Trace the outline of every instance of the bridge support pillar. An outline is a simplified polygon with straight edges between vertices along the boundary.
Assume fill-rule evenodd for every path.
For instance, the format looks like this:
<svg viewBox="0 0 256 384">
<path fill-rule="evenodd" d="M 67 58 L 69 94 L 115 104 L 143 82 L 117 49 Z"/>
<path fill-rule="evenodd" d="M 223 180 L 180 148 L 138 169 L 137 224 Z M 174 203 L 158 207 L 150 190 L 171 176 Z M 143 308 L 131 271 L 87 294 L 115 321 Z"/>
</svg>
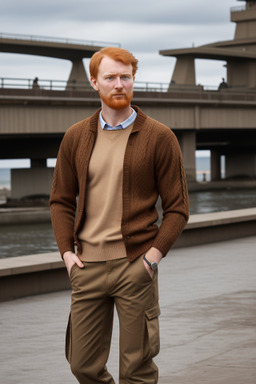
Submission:
<svg viewBox="0 0 256 384">
<path fill-rule="evenodd" d="M 213 150 L 211 150 L 211 181 L 217 181 L 221 179 L 221 159 L 220 155 L 217 151 Z"/>
<path fill-rule="evenodd" d="M 72 63 L 72 67 L 67 84 L 66 90 L 67 89 L 68 90 L 72 89 L 79 90 L 79 89 L 86 90 L 90 89 L 90 85 L 86 72 L 82 59 L 71 62 Z"/>
<path fill-rule="evenodd" d="M 195 160 L 196 152 L 196 135 L 195 131 L 184 131 L 180 137 L 179 135 L 179 141 L 180 145 L 183 155 L 184 168 L 185 168 L 187 180 L 191 182 L 192 181 L 196 181 L 196 158 Z"/>
<path fill-rule="evenodd" d="M 194 57 L 186 56 L 185 55 L 177 58 L 172 78 L 170 85 L 170 89 L 172 89 L 172 86 L 176 84 L 177 85 L 181 85 L 194 86 L 196 85 L 195 74 L 195 68 Z"/>
<path fill-rule="evenodd" d="M 235 153 L 230 153 L 226 154 L 226 178 L 240 178 L 238 177 L 245 178 L 243 177 L 250 178 L 255 178 L 256 176 L 256 154 L 254 153 L 248 153 L 240 152 L 242 153 L 233 152 Z"/>
<path fill-rule="evenodd" d="M 49 196 L 51 189 L 54 168 L 46 168 L 46 159 L 32 159 L 31 162 L 31 168 L 17 169 L 11 169 L 11 199 L 20 199 L 25 197 L 34 196 Z"/>
</svg>

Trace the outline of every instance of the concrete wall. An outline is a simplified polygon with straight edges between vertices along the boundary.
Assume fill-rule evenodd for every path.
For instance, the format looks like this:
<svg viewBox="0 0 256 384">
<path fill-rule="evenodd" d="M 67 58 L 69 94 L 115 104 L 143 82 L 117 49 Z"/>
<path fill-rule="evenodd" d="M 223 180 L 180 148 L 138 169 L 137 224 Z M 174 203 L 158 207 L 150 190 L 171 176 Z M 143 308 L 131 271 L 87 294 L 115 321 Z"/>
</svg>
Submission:
<svg viewBox="0 0 256 384">
<path fill-rule="evenodd" d="M 11 198 L 15 199 L 19 199 L 23 197 L 34 195 L 49 195 L 51 188 L 53 176 L 54 168 L 33 167 L 35 168 L 19 169 L 11 169 Z"/>
<path fill-rule="evenodd" d="M 232 153 L 234 154 L 230 154 L 226 155 L 226 170 L 225 170 L 227 178 L 231 177 L 242 176 L 248 177 L 255 178 L 256 172 L 256 154 L 254 153 Z"/>
<path fill-rule="evenodd" d="M 255 128 L 256 114 L 256 97 L 254 93 L 213 92 L 191 91 L 179 91 L 175 90 L 171 92 L 135 92 L 133 102 L 141 107 L 145 113 L 170 127 L 181 140 L 186 172 L 189 180 L 195 180 L 195 149 L 212 150 L 224 155 L 228 152 L 236 155 L 238 149 L 242 146 L 245 153 L 250 151 L 255 154 L 256 132 Z M 39 96 L 31 96 L 27 94 L 15 95 L 0 95 L 1 100 L 0 107 L 0 155 L 4 158 L 16 158 L 45 159 L 51 157 L 56 157 L 60 142 L 64 134 L 70 125 L 91 115 L 101 104 L 92 92 L 72 97 L 66 93 L 52 92 L 52 94 L 43 94 Z M 19 198 L 28 195 L 49 193 L 51 181 L 50 171 L 45 170 L 36 171 L 20 171 L 16 170 L 13 174 L 13 184 L 17 179 L 17 187 L 12 185 L 13 193 L 12 198 Z M 218 179 L 218 170 L 215 166 L 213 178 Z M 27 178 L 26 184 L 18 185 L 18 180 L 22 180 Z M 252 175 L 256 177 L 256 171 Z M 36 186 L 42 185 L 42 189 Z"/>
</svg>

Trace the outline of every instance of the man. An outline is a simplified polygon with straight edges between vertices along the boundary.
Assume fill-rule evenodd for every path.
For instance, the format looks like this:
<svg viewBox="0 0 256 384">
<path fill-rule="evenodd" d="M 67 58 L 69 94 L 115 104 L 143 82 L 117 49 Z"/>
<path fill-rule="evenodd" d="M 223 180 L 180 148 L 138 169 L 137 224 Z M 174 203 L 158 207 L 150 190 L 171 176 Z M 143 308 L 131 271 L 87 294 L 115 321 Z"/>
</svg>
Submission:
<svg viewBox="0 0 256 384">
<path fill-rule="evenodd" d="M 181 233 L 188 219 L 188 197 L 181 153 L 176 138 L 170 129 L 147 116 L 137 107 L 131 105 L 137 61 L 132 54 L 123 49 L 108 47 L 94 54 L 90 62 L 91 85 L 100 95 L 102 107 L 92 116 L 74 125 L 66 132 L 59 151 L 50 200 L 52 221 L 56 239 L 70 278 L 72 289 L 71 313 L 67 333 L 66 355 L 73 373 L 79 382 L 85 384 L 104 383 L 115 384 L 106 367 L 110 347 L 114 305 L 117 310 L 120 327 L 120 351 L 119 384 L 135 383 L 154 384 L 158 382 L 158 371 L 153 359 L 159 351 L 159 336 L 158 317 L 160 313 L 158 299 L 157 266 Z M 159 195 L 162 199 L 163 217 L 160 227 L 155 224 L 158 216 L 155 206 Z"/>
</svg>

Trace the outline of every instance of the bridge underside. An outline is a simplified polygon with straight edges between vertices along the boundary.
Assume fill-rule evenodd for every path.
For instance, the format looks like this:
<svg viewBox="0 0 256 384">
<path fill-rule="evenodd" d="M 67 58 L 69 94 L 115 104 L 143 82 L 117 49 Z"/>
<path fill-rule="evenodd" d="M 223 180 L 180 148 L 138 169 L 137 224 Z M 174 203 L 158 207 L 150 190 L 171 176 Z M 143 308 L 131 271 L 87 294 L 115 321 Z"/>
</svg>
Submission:
<svg viewBox="0 0 256 384">
<path fill-rule="evenodd" d="M 211 181 L 221 180 L 221 156 L 225 156 L 225 179 L 233 178 L 246 179 L 255 179 L 256 173 L 256 156 L 255 152 L 256 132 L 247 130 L 238 130 L 230 137 L 230 131 L 223 132 L 216 138 L 213 133 L 206 132 L 186 131 L 174 131 L 180 143 L 183 153 L 183 157 L 188 181 L 192 182 L 196 180 L 196 173 L 195 150 L 211 150 Z M 12 198 L 20 198 L 33 195 L 48 195 L 51 187 L 53 172 L 53 168 L 47 168 L 47 159 L 52 158 L 56 158 L 58 149 L 64 133 L 60 133 L 52 136 L 39 134 L 26 136 L 5 137 L 0 136 L 0 148 L 1 158 L 8 159 L 31 159 L 31 167 L 26 169 L 14 169 L 11 172 L 12 184 Z"/>
<path fill-rule="evenodd" d="M 183 153 L 184 163 L 187 176 L 189 182 L 196 182 L 196 165 L 195 150 L 211 150 L 211 180 L 221 180 L 221 156 L 225 156 L 225 178 L 256 178 L 256 129 L 255 125 L 256 117 L 256 95 L 251 97 L 245 106 L 245 100 L 238 100 L 236 96 L 233 101 L 230 95 L 219 93 L 196 92 L 195 94 L 184 92 L 180 94 L 170 92 L 164 94 L 145 92 L 135 92 L 133 103 L 142 108 L 144 112 L 172 128 L 178 139 Z M 65 132 L 72 124 L 89 116 L 100 106 L 99 99 L 91 91 L 81 97 L 70 97 L 64 92 L 55 93 L 30 97 L 28 91 L 27 96 L 0 96 L 0 158 L 5 159 L 31 159 L 31 169 L 12 169 L 12 198 L 19 198 L 29 195 L 49 195 L 52 179 L 53 170 L 46 167 L 46 159 L 56 157 L 61 140 Z"/>
</svg>

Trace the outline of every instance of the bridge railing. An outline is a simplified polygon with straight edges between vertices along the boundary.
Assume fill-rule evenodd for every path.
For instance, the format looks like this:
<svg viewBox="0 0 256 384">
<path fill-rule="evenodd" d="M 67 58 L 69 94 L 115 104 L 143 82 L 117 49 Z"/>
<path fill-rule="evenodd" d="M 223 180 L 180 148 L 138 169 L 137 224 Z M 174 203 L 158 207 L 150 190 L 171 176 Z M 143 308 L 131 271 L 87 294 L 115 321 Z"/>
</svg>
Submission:
<svg viewBox="0 0 256 384">
<path fill-rule="evenodd" d="M 53 90 L 57 90 L 61 91 L 66 90 L 93 90 L 89 83 L 83 82 L 68 82 L 64 80 L 59 80 L 37 79 L 39 80 L 24 78 L 0 78 L 0 88 L 26 89 L 34 89 Z M 169 85 L 168 83 L 154 82 L 135 82 L 134 87 L 134 91 L 146 91 L 150 92 L 154 91 L 159 92 L 167 92 Z"/>
<path fill-rule="evenodd" d="M 34 89 L 55 90 L 65 90 L 67 86 L 67 82 L 66 81 L 58 80 L 37 79 L 21 78 L 0 78 L 0 87 L 3 88 L 27 89 Z M 90 85 L 86 84 L 83 84 L 83 88 L 86 85 L 87 85 L 89 90 Z"/>
<path fill-rule="evenodd" d="M 169 83 L 153 82 L 135 82 L 134 85 L 134 91 L 139 91 L 154 92 L 152 91 L 161 92 L 167 92 L 169 87 Z"/>
<path fill-rule="evenodd" d="M 61 43 L 65 44 L 80 45 L 102 46 L 113 46 L 120 47 L 120 44 L 115 42 L 96 41 L 88 40 L 83 40 L 67 38 L 61 38 L 48 36 L 28 35 L 19 34 L 3 33 L 0 32 L 0 38 L 5 39 L 9 39 L 22 40 L 31 41 L 50 42 Z"/>
<path fill-rule="evenodd" d="M 246 5 L 240 5 L 242 6 L 237 6 L 231 7 L 231 12 L 238 12 L 245 11 L 246 9 Z"/>
</svg>

